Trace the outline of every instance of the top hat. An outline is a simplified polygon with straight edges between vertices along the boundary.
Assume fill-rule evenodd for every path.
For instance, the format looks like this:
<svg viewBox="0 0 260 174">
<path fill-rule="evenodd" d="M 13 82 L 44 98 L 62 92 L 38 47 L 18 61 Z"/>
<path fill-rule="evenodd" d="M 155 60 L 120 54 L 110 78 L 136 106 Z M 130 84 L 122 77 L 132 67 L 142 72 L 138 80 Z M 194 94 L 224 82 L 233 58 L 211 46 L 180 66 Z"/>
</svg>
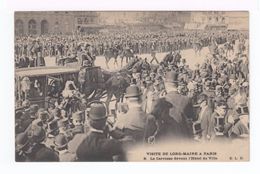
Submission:
<svg viewBox="0 0 260 174">
<path fill-rule="evenodd" d="M 142 96 L 142 94 L 138 86 L 136 85 L 132 85 L 134 86 L 129 86 L 126 90 L 126 95 L 125 96 L 126 98 L 131 97 L 139 97 L 141 94 Z"/>
<path fill-rule="evenodd" d="M 168 71 L 165 76 L 165 82 L 174 83 L 178 83 L 178 73 L 174 71 Z"/>
</svg>

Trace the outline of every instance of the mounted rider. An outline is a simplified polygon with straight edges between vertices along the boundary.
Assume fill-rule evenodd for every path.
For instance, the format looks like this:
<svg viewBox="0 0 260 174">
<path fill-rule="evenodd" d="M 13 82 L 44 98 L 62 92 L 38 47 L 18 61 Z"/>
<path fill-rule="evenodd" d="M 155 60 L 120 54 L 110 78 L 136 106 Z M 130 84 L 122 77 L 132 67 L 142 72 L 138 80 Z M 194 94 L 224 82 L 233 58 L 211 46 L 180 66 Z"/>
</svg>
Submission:
<svg viewBox="0 0 260 174">
<path fill-rule="evenodd" d="M 86 79 L 90 76 L 87 74 L 88 72 L 87 70 L 88 68 L 93 66 L 92 62 L 89 60 L 84 60 L 81 68 L 80 69 L 78 76 L 78 81 L 80 84 L 80 85 L 79 89 L 82 94 L 83 92 L 83 90 L 85 86 L 86 81 L 88 81 L 88 79 Z"/>
</svg>

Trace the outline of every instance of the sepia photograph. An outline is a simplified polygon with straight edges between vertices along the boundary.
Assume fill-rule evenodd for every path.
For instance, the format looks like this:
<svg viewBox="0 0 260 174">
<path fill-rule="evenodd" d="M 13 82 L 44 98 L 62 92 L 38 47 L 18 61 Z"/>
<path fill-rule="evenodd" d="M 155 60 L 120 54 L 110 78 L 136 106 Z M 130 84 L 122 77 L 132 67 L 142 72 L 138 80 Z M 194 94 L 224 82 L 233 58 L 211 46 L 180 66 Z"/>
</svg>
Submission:
<svg viewBox="0 0 260 174">
<path fill-rule="evenodd" d="M 14 17 L 14 82 L 14 132 L 15 162 L 95 162 L 104 161 L 127 162 L 237 162 L 250 160 L 249 79 L 249 11 L 129 11 L 14 11 Z"/>
</svg>

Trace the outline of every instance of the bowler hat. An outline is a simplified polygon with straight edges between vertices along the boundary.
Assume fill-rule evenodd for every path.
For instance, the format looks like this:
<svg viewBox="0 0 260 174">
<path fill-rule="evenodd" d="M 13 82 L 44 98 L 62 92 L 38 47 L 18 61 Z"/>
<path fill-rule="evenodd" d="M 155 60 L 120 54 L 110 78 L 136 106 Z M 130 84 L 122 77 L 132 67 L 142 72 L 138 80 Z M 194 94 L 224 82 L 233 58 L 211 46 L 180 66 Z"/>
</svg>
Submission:
<svg viewBox="0 0 260 174">
<path fill-rule="evenodd" d="M 141 95 L 141 92 L 138 86 L 136 85 L 131 85 L 133 86 L 129 86 L 126 90 L 126 94 L 125 96 L 126 98 L 133 97 L 137 97 Z"/>
<path fill-rule="evenodd" d="M 165 81 L 168 82 L 173 83 L 177 83 L 178 81 L 178 73 L 175 71 L 168 71 L 165 76 Z"/>
<path fill-rule="evenodd" d="M 16 147 L 17 150 L 20 150 L 24 147 L 29 143 L 29 139 L 26 133 L 23 132 L 23 133 L 18 134 L 15 139 Z"/>
<path fill-rule="evenodd" d="M 106 108 L 103 103 L 94 103 L 90 105 L 92 106 L 91 107 L 89 113 L 89 118 L 92 120 L 99 120 L 107 118 L 106 113 Z"/>
<path fill-rule="evenodd" d="M 64 134 L 60 134 L 56 136 L 54 140 L 54 142 L 55 146 L 59 149 L 61 149 L 67 146 L 68 144 L 68 140 Z"/>
</svg>

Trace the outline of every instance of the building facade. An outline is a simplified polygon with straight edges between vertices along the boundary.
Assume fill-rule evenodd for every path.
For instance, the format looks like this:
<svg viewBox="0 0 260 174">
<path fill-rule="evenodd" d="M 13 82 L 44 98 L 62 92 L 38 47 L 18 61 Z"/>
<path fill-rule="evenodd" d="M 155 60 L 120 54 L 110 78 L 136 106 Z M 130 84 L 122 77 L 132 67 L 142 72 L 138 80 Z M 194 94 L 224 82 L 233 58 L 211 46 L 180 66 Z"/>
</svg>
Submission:
<svg viewBox="0 0 260 174">
<path fill-rule="evenodd" d="M 36 35 L 53 34 L 57 34 L 61 33 L 64 34 L 68 34 L 76 31 L 82 27 L 92 26 L 93 24 L 97 24 L 98 22 L 98 16 L 96 12 L 83 12 L 57 11 L 43 12 L 37 11 L 34 11 L 30 12 L 16 12 L 15 15 L 15 35 Z"/>
</svg>

